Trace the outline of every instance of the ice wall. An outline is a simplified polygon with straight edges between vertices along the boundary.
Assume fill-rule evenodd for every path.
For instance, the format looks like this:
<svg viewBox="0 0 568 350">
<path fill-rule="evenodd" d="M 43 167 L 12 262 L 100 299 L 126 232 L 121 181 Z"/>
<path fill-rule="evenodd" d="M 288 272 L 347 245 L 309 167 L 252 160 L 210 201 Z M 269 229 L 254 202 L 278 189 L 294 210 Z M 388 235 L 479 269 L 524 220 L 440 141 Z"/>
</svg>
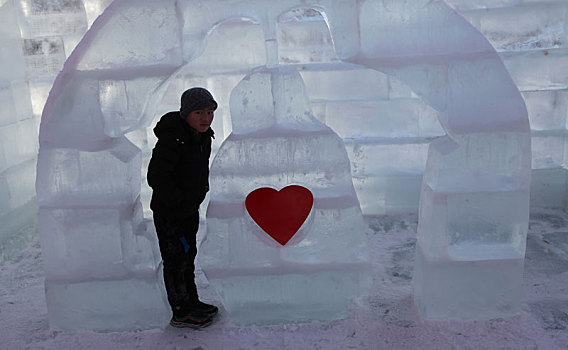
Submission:
<svg viewBox="0 0 568 350">
<path fill-rule="evenodd" d="M 498 51 L 526 102 L 531 126 L 533 152 L 532 163 L 531 205 L 539 207 L 560 207 L 566 209 L 568 197 L 567 188 L 566 152 L 567 92 L 568 83 L 567 50 L 568 32 L 567 28 L 568 10 L 568 2 L 562 0 L 550 1 L 493 1 L 489 0 L 463 1 L 449 1 L 477 28 L 482 32 Z"/>
<path fill-rule="evenodd" d="M 26 72 L 21 47 L 20 29 L 17 20 L 17 9 L 13 1 L 9 0 L 0 2 L 0 151 L 0 223 L 0 263 L 9 251 L 19 246 L 16 241 L 24 240 L 24 233 L 35 232 L 35 219 L 36 209 L 34 185 L 36 157 L 38 146 L 37 138 L 39 122 L 39 118 L 34 118 L 30 97 L 29 85 L 26 79 Z"/>
<path fill-rule="evenodd" d="M 90 11 L 85 10 L 82 0 L 8 0 L 2 2 L 2 62 L 3 68 L 0 75 L 2 83 L 2 128 L 0 147 L 6 161 L 0 168 L 3 179 L 0 184 L 0 193 L 4 194 L 0 201 L 0 216 L 2 224 L 0 236 L 0 251 L 2 256 L 19 248 L 35 231 L 37 212 L 34 187 L 38 146 L 39 120 L 49 91 L 57 74 L 61 69 L 65 60 L 82 37 L 90 24 L 85 17 L 85 11 L 96 17 L 106 5 L 100 0 L 88 0 Z"/>
<path fill-rule="evenodd" d="M 489 300 L 508 288 L 519 292 L 526 228 L 530 158 L 530 135 L 523 101 L 498 56 L 483 36 L 442 2 L 421 0 L 403 1 L 295 1 L 195 1 L 117 0 L 98 18 L 67 61 L 50 94 L 42 118 L 37 182 L 40 232 L 46 270 L 46 289 L 51 326 L 63 329 L 85 328 L 99 330 L 145 328 L 166 324 L 168 316 L 163 288 L 159 284 L 159 256 L 151 223 L 143 218 L 140 198 L 142 154 L 130 139 L 149 144 L 145 130 L 164 107 L 157 102 L 177 98 L 187 83 L 202 82 L 217 96 L 226 96 L 253 67 L 285 65 L 300 71 L 308 86 L 307 93 L 327 85 L 337 98 L 343 94 L 338 85 L 357 86 L 357 93 L 346 96 L 364 102 L 354 108 L 353 118 L 364 124 L 365 110 L 387 110 L 383 120 L 370 124 L 382 130 L 369 138 L 368 153 L 360 142 L 350 145 L 352 155 L 366 153 L 365 168 L 373 165 L 373 154 L 383 154 L 382 162 L 419 155 L 385 173 L 373 170 L 360 176 L 378 175 L 376 189 L 405 188 L 404 180 L 391 186 L 388 179 L 397 180 L 397 168 L 407 168 L 415 184 L 419 167 L 413 162 L 425 164 L 415 285 L 416 300 L 426 318 L 455 317 L 442 305 L 436 304 L 435 296 L 453 287 L 434 277 L 449 268 L 457 274 L 455 285 L 484 285 L 493 278 L 487 270 L 505 274 L 501 288 L 488 291 Z M 300 49 L 313 38 L 295 41 L 293 35 L 302 35 L 304 22 L 295 20 L 297 14 L 324 12 L 329 33 L 314 40 L 323 44 L 307 52 Z M 347 132 L 352 132 L 326 100 L 315 109 L 315 114 Z M 387 134 L 399 138 L 402 127 L 389 116 L 414 114 L 400 122 L 419 136 L 413 144 L 412 136 L 398 143 L 380 138 Z M 398 108 L 378 103 L 386 85 L 390 96 L 416 98 L 412 109 L 400 100 Z M 365 79 L 361 88 L 350 79 L 380 71 L 396 78 Z M 442 294 L 459 305 L 477 300 L 466 294 Z M 236 134 L 221 108 L 222 135 Z M 324 71 L 339 72 L 331 84 L 324 84 Z M 518 305 L 515 295 L 506 300 L 513 313 Z M 460 310 L 458 317 L 477 318 L 465 308 Z M 427 150 L 428 138 L 444 135 Z M 489 269 L 476 268 L 494 260 Z M 392 151 L 397 152 L 398 158 L 386 157 Z M 338 106 L 351 112 L 348 103 Z M 229 40 L 231 33 L 243 40 Z M 471 274 L 459 274 L 461 266 Z"/>
<path fill-rule="evenodd" d="M 86 32 L 89 24 L 86 17 L 83 1 L 79 0 L 15 0 L 14 4 L 17 9 L 16 17 L 19 23 L 22 42 L 23 62 L 25 66 L 26 78 L 29 86 L 34 115 L 40 116 L 49 92 L 56 76 L 62 68 L 65 61 Z"/>
<path fill-rule="evenodd" d="M 140 196 L 141 152 L 123 134 L 146 126 L 148 117 L 144 115 L 145 103 L 163 81 L 183 64 L 177 14 L 174 1 L 117 1 L 107 9 L 106 15 L 98 19 L 70 57 L 55 83 L 42 116 L 37 182 L 39 210 L 39 225 L 46 277 L 46 292 L 50 323 L 53 328 L 108 330 L 156 327 L 166 324 L 169 317 L 165 293 L 160 283 L 160 258 L 152 223 L 144 220 Z"/>
</svg>

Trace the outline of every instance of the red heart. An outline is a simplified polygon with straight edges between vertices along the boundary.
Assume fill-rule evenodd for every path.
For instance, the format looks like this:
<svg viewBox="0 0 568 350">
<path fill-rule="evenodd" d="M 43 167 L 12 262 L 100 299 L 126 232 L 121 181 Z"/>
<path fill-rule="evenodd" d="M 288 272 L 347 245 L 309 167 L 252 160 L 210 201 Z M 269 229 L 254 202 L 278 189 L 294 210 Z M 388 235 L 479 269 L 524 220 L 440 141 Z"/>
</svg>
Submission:
<svg viewBox="0 0 568 350">
<path fill-rule="evenodd" d="M 295 235 L 309 215 L 313 205 L 313 196 L 310 190 L 304 187 L 297 185 L 290 185 L 278 191 L 272 188 L 265 187 L 256 189 L 247 195 L 245 202 L 246 209 L 253 220 L 270 236 L 283 246 Z"/>
</svg>

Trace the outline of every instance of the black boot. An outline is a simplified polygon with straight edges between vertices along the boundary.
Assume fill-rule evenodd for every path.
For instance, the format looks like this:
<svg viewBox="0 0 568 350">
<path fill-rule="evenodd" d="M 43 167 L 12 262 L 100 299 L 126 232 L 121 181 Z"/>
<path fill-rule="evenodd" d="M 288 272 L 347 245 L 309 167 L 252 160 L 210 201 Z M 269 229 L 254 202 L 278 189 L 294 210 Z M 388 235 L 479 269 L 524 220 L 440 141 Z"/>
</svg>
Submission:
<svg viewBox="0 0 568 350">
<path fill-rule="evenodd" d="M 198 300 L 198 301 L 193 304 L 192 309 L 192 310 L 205 313 L 206 314 L 214 316 L 218 313 L 218 307 L 205 303 L 202 302 Z"/>
<path fill-rule="evenodd" d="M 211 324 L 214 315 L 203 312 L 196 310 L 186 311 L 182 308 L 176 307 L 173 311 L 173 316 L 170 322 L 170 326 L 178 328 L 192 328 L 196 329 L 205 327 Z"/>
</svg>

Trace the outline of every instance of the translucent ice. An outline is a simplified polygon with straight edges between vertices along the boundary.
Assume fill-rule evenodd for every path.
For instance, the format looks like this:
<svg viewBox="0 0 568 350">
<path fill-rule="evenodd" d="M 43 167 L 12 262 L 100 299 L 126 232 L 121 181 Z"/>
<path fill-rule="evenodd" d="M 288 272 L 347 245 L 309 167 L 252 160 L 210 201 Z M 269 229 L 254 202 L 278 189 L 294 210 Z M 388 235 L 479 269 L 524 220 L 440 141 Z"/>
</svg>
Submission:
<svg viewBox="0 0 568 350">
<path fill-rule="evenodd" d="M 301 78 L 296 71 L 284 68 L 256 69 L 238 84 L 231 96 L 231 110 L 234 132 L 226 139 L 213 162 L 211 170 L 211 199 L 207 213 L 207 234 L 201 248 L 198 259 L 207 277 L 220 296 L 233 322 L 241 324 L 335 319 L 346 315 L 348 299 L 364 292 L 368 282 L 365 276 L 368 263 L 363 221 L 351 180 L 349 162 L 341 139 L 312 116 Z M 311 190 L 315 199 L 312 222 L 301 240 L 284 246 L 258 236 L 256 225 L 244 212 L 244 200 L 248 193 L 259 187 L 268 186 L 279 189 L 291 183 L 301 184 Z"/>
<path fill-rule="evenodd" d="M 539 50 L 545 48 L 566 47 L 567 34 L 565 27 L 568 5 L 563 1 L 544 3 L 526 3 L 521 6 L 512 6 L 502 7 L 496 6 L 495 2 L 490 3 L 486 1 L 493 8 L 482 11 L 464 11 L 464 16 L 478 28 L 482 34 L 486 37 L 499 52 L 512 51 Z"/>
<path fill-rule="evenodd" d="M 533 90 L 566 89 L 568 86 L 568 73 L 566 56 L 568 55 L 568 48 L 553 50 L 543 50 L 520 52 L 508 52 L 502 54 L 503 59 L 520 90 Z"/>
<path fill-rule="evenodd" d="M 438 111 L 440 122 L 447 134 L 430 145 L 421 191 L 417 250 L 413 283 L 416 303 L 423 317 L 430 319 L 460 318 L 471 319 L 511 315 L 519 311 L 522 268 L 528 222 L 528 206 L 530 175 L 530 139 L 527 112 L 521 96 L 495 50 L 479 32 L 441 2 L 387 1 L 365 3 L 362 21 L 370 24 L 361 31 L 361 51 L 349 61 L 387 71 L 401 79 Z M 411 20 L 421 25 L 410 25 Z"/>
<path fill-rule="evenodd" d="M 2 43 L 2 48 L 0 51 L 0 58 L 3 63 L 0 66 L 0 78 L 3 83 L 19 79 L 22 79 L 25 71 L 22 57 L 21 42 L 21 38 L 15 9 L 13 1 L 2 1 L 0 4 L 0 31 Z"/>
<path fill-rule="evenodd" d="M 520 289 L 530 174 L 530 145 L 528 121 L 521 97 L 495 51 L 482 35 L 441 1 L 418 0 L 226 1 L 121 0 L 112 2 L 74 51 L 55 83 L 46 104 L 41 123 L 38 186 L 40 205 L 40 230 L 49 272 L 46 282 L 50 320 L 56 328 L 124 329 L 150 327 L 167 320 L 167 308 L 159 282 L 155 236 L 141 216 L 140 191 L 141 153 L 129 142 L 148 147 L 153 141 L 142 132 L 161 112 L 176 109 L 180 92 L 189 85 L 208 86 L 220 100 L 215 129 L 220 140 L 228 136 L 212 168 L 212 203 L 208 210 L 208 236 L 198 257 L 232 317 L 243 323 L 335 318 L 345 314 L 345 300 L 362 292 L 366 259 L 361 215 L 350 172 L 354 172 L 359 193 L 377 212 L 413 207 L 423 177 L 414 295 L 426 318 L 479 317 L 463 307 L 452 313 L 434 298 L 442 294 L 451 306 L 479 302 L 469 293 L 450 293 L 452 285 L 435 282 L 448 269 L 458 286 L 478 286 L 498 279 L 502 282 L 485 292 L 491 311 L 519 309 L 515 292 L 506 300 L 498 296 Z M 241 203 L 248 192 L 259 186 L 283 186 L 298 182 L 310 188 L 316 197 L 314 217 L 305 239 L 292 246 L 278 247 L 255 241 L 254 226 L 246 217 Z M 564 87 L 563 47 L 554 52 L 522 52 L 506 58 L 518 84 L 537 90 Z M 547 141 L 559 150 L 566 148 L 564 140 L 543 137 L 542 163 L 565 164 L 565 160 L 543 152 Z M 33 108 L 37 114 L 46 95 L 45 85 L 34 84 Z M 560 37 L 550 30 L 559 17 L 551 16 L 551 26 L 530 25 L 548 29 L 541 42 L 550 43 Z M 43 44 L 54 45 L 53 59 L 71 46 L 51 38 Z M 287 64 L 307 81 L 309 102 L 298 74 L 276 66 Z M 29 42 L 29 62 L 33 62 L 38 42 Z M 264 314 L 249 313 L 244 305 L 254 305 L 253 311 L 271 305 Z M 539 118 L 543 130 L 560 121 Z M 371 121 L 366 112 L 375 109 L 384 112 Z M 96 1 L 85 1 L 87 13 L 93 13 Z M 346 121 L 350 118 L 368 126 L 358 129 Z M 67 264 L 84 254 L 88 263 Z M 83 243 L 96 247 L 99 254 L 85 250 Z M 514 6 L 514 1 L 501 0 L 499 7 Z M 1 101 L 9 100 L 9 93 L 2 89 Z M 339 135 L 349 139 L 348 153 Z M 228 94 L 246 74 L 231 98 Z M 313 293 L 313 286 L 325 289 L 325 293 Z M 256 65 L 272 67 L 251 72 Z M 535 95 L 535 106 L 546 98 Z M 438 137 L 427 153 L 426 144 Z M 347 154 L 355 159 L 350 170 Z M 67 246 L 51 245 L 50 238 Z M 317 120 L 336 128 L 337 134 Z M 292 290 L 287 285 L 305 286 Z M 78 323 L 87 316 L 90 323 Z M 471 3 L 483 7 L 482 0 Z M 317 119 L 311 115 L 310 101 Z"/>
<path fill-rule="evenodd" d="M 166 302 L 162 297 L 162 288 L 157 284 L 159 273 L 159 254 L 153 228 L 143 220 L 143 209 L 138 197 L 140 190 L 140 150 L 123 137 L 108 141 L 103 149 L 95 151 L 82 151 L 71 148 L 41 147 L 38 165 L 37 191 L 39 206 L 39 224 L 46 278 L 46 288 L 51 326 L 58 329 L 85 328 L 74 325 L 78 317 L 84 317 L 84 312 L 89 312 L 89 328 L 98 330 L 127 329 L 160 325 L 168 316 Z M 101 298 L 111 290 L 122 296 L 133 291 L 140 288 L 135 297 L 117 307 Z M 86 304 L 80 294 L 86 287 L 93 291 L 89 298 L 92 302 Z M 143 295 L 147 298 L 143 307 L 130 303 Z M 122 316 L 113 318 L 113 314 Z"/>
<path fill-rule="evenodd" d="M 10 242 L 17 241 L 26 241 L 19 236 L 21 231 L 32 232 L 35 225 L 36 208 L 34 187 L 35 165 L 38 146 L 37 137 L 39 120 L 33 118 L 29 87 L 26 77 L 20 30 L 17 19 L 17 9 L 14 1 L 0 1 L 0 136 L 0 220 L 2 224 L 0 228 L 0 262 L 6 254 L 13 250 Z"/>
<path fill-rule="evenodd" d="M 564 90 L 550 90 L 546 91 L 527 91 L 522 93 L 527 107 L 531 128 L 534 131 L 557 130 L 565 130 L 566 126 L 568 107 L 568 91 Z"/>
<path fill-rule="evenodd" d="M 565 168 L 560 164 L 565 162 L 563 152 L 566 142 L 566 112 L 562 96 L 566 86 L 565 66 L 567 51 L 567 41 L 566 21 L 568 14 L 568 3 L 564 1 L 514 1 L 472 0 L 468 1 L 450 0 L 473 25 L 489 40 L 499 53 L 526 101 L 532 130 L 533 158 L 533 174 L 531 188 L 531 206 L 567 207 L 560 198 L 565 196 L 565 186 L 560 185 L 565 182 Z"/>
<path fill-rule="evenodd" d="M 179 35 L 178 22 L 176 16 L 175 4 L 172 0 L 159 2 L 144 0 L 142 1 L 132 2 L 126 6 L 110 7 L 107 11 L 108 15 L 92 25 L 95 27 L 104 25 L 104 30 L 98 31 L 90 31 L 82 41 L 91 41 L 91 50 L 78 57 L 77 68 L 81 70 L 104 69 L 124 69 L 142 66 L 178 66 L 181 62 L 181 52 L 179 46 Z M 120 7 L 120 16 L 111 16 L 110 12 Z M 105 48 L 113 47 L 114 55 L 107 55 Z M 129 40 L 132 33 L 137 33 L 139 40 Z M 112 33 L 112 35 L 103 35 L 106 33 Z M 157 26 L 161 30 L 155 30 Z"/>
<path fill-rule="evenodd" d="M 37 171 L 41 174 L 38 178 L 38 202 L 47 206 L 56 207 L 88 206 L 94 203 L 99 205 L 104 204 L 131 203 L 136 199 L 140 186 L 138 171 L 140 164 L 140 151 L 124 137 L 108 143 L 107 149 L 93 152 L 62 148 L 41 148 Z M 99 171 L 102 166 L 105 170 L 104 175 Z M 53 167 L 52 164 L 61 164 L 61 167 Z M 105 179 L 101 181 L 103 175 Z"/>
<path fill-rule="evenodd" d="M 72 328 L 90 329 L 96 331 L 113 331 L 161 327 L 169 321 L 170 316 L 167 310 L 167 302 L 163 297 L 164 291 L 158 287 L 161 274 L 153 272 L 127 278 L 100 280 L 84 280 L 71 283 L 54 280 L 47 280 L 45 285 L 46 293 L 46 301 L 51 308 L 48 316 L 51 327 L 57 329 L 70 329 L 71 325 L 81 320 L 81 325 L 76 325 Z M 85 302 L 85 295 L 89 295 L 89 303 Z"/>
</svg>

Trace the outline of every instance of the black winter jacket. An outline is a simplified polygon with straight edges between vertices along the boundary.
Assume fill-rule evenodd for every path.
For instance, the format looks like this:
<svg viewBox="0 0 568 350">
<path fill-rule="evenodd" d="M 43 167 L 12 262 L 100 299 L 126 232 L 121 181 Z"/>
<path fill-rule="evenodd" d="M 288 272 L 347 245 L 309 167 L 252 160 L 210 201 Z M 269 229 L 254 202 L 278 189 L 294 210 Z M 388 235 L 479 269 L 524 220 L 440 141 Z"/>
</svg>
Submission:
<svg viewBox="0 0 568 350">
<path fill-rule="evenodd" d="M 189 216 L 197 212 L 209 188 L 208 178 L 209 174 L 209 159 L 211 151 L 211 140 L 214 134 L 211 128 L 202 133 L 195 131 L 179 116 L 179 112 L 171 112 L 164 115 L 154 128 L 154 132 L 158 139 L 152 154 L 148 169 L 147 180 L 153 191 L 150 207 L 155 215 L 173 218 L 181 218 Z"/>
</svg>

